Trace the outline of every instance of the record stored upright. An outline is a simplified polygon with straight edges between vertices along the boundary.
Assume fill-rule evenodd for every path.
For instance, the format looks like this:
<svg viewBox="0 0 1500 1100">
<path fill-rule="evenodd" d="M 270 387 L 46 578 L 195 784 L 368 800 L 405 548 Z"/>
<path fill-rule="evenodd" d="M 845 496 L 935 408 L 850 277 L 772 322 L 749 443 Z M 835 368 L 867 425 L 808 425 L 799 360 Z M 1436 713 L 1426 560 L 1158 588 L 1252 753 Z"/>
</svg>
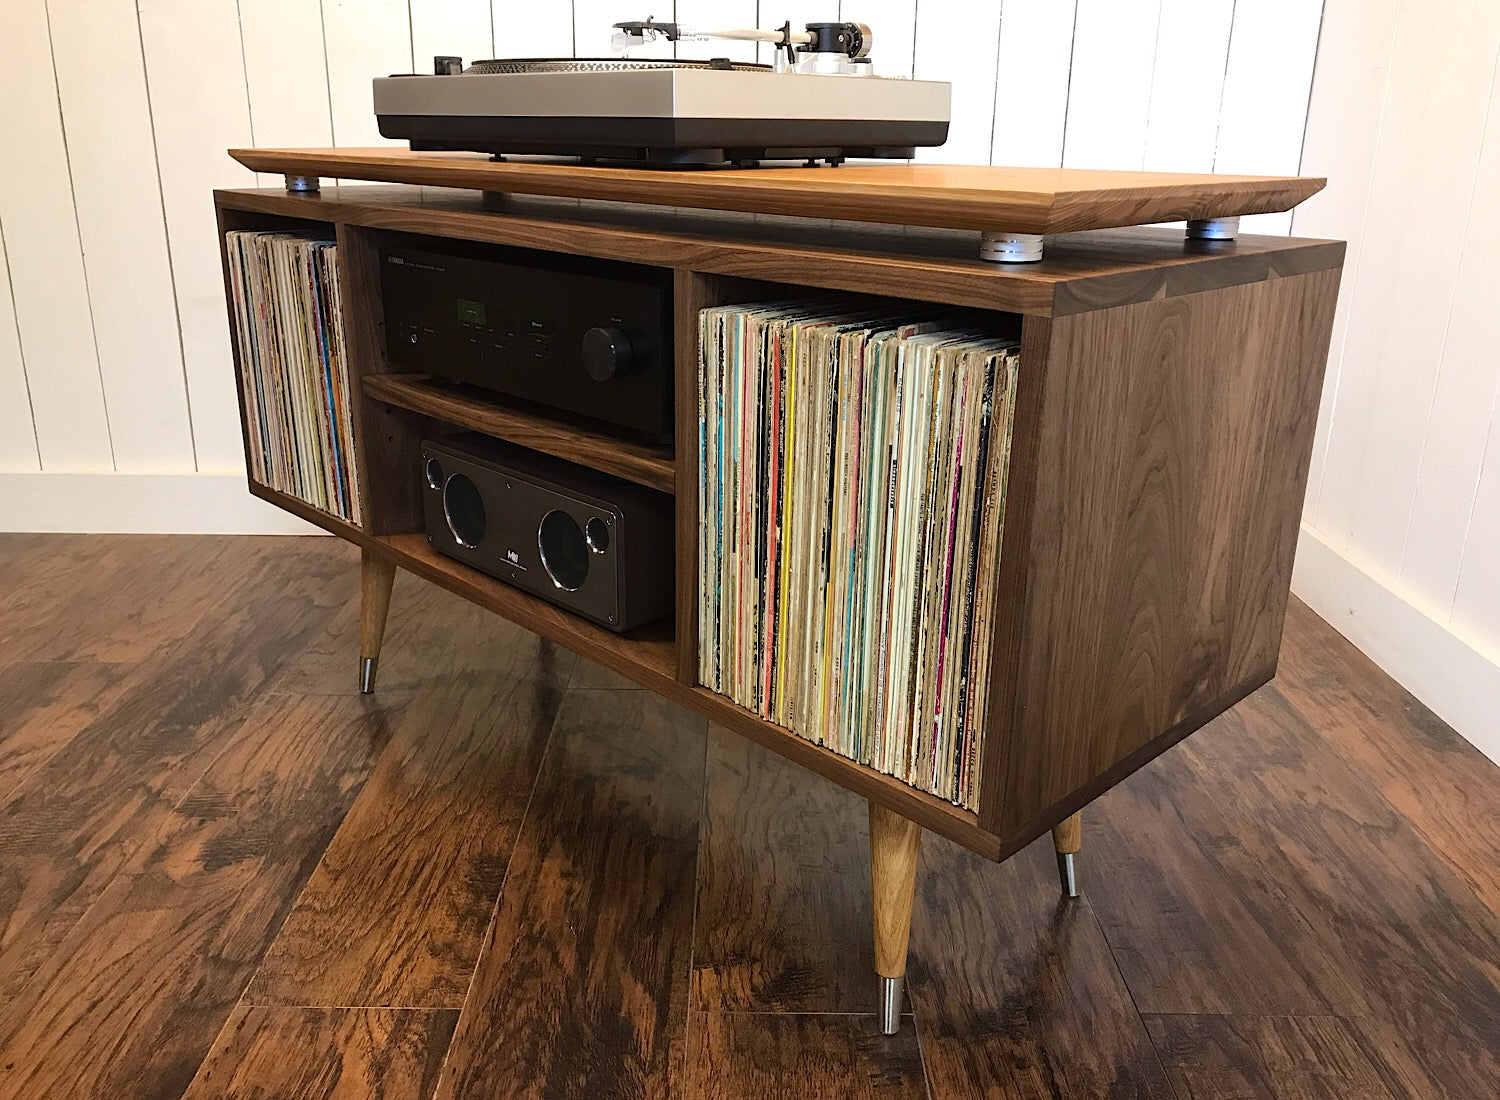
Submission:
<svg viewBox="0 0 1500 1100">
<path fill-rule="evenodd" d="M 332 233 L 338 244 L 364 524 L 357 528 L 252 480 L 250 491 L 362 547 L 361 657 L 370 680 L 381 643 L 394 568 L 398 566 L 536 631 L 869 799 L 878 970 L 898 1005 L 920 829 L 928 828 L 997 861 L 1053 828 L 1059 852 L 1078 851 L 1077 814 L 1089 801 L 1269 680 L 1275 670 L 1344 244 L 1277 237 L 1185 240 L 1181 230 L 1124 228 L 1148 221 L 1193 218 L 1200 233 L 1224 234 L 1240 214 L 1287 208 L 1320 188 L 1321 180 L 957 168 L 921 165 L 683 173 L 512 163 L 388 150 L 236 150 L 241 162 L 305 188 L 320 176 L 385 181 L 395 186 L 215 191 L 220 230 L 300 228 Z M 762 720 L 697 683 L 697 311 L 706 306 L 835 291 L 1000 311 L 1020 318 L 1022 349 L 989 690 L 990 706 L 977 813 L 925 794 Z M 467 398 L 390 367 L 382 328 L 377 243 L 391 231 L 655 264 L 673 270 L 677 445 L 647 445 L 495 400 Z M 417 449 L 433 423 L 474 429 L 676 494 L 676 619 L 620 637 L 434 552 L 421 530 Z M 1047 235 L 1041 262 L 999 265 L 976 257 L 975 231 L 986 241 Z"/>
</svg>

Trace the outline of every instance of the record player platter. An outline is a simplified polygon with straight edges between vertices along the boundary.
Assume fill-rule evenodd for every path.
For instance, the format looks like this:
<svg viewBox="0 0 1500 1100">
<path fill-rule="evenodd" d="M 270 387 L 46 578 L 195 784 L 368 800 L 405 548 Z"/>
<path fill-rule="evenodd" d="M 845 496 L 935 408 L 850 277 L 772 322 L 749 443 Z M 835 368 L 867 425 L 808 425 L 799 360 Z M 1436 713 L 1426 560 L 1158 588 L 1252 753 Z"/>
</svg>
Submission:
<svg viewBox="0 0 1500 1100">
<path fill-rule="evenodd" d="M 809 24 L 807 30 L 697 32 L 649 22 L 616 25 L 635 37 L 665 36 L 670 40 L 727 37 L 771 42 L 778 52 L 775 66 L 712 59 L 701 61 L 630 57 L 499 59 L 476 62 L 464 69 L 459 58 L 437 57 L 434 75 L 397 75 L 374 80 L 374 104 L 381 135 L 408 140 L 414 150 L 455 150 L 505 154 L 540 154 L 669 166 L 706 166 L 790 159 L 840 161 L 847 157 L 911 157 L 916 147 L 938 145 L 947 139 L 951 86 L 943 82 L 875 77 L 867 57 L 870 31 L 856 24 Z"/>
</svg>

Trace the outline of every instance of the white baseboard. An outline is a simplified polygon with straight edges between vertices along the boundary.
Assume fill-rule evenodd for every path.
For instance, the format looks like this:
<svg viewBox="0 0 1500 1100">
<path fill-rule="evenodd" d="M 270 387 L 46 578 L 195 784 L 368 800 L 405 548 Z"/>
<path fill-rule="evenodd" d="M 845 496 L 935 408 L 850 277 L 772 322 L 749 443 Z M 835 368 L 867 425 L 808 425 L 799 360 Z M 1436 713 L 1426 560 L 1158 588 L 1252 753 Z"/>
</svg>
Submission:
<svg viewBox="0 0 1500 1100">
<path fill-rule="evenodd" d="M 319 534 L 321 530 L 249 494 L 242 474 L 165 474 L 0 472 L 0 531 L 27 532 L 286 534 Z"/>
<path fill-rule="evenodd" d="M 1463 634 L 1439 613 L 1420 605 L 1377 570 L 1329 544 L 1318 532 L 1304 524 L 1301 530 L 1292 586 L 1294 593 L 1434 712 L 1496 763 L 1500 763 L 1500 643 Z"/>
</svg>

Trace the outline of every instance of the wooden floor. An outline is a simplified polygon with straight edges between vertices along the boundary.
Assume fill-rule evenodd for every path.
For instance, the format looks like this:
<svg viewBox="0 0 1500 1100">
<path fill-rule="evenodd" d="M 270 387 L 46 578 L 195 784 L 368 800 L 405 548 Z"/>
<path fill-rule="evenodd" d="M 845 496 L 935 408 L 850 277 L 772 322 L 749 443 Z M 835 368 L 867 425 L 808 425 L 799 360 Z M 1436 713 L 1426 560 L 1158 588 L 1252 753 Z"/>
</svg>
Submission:
<svg viewBox="0 0 1500 1100">
<path fill-rule="evenodd" d="M 1086 810 L 1082 901 L 1061 902 L 1046 840 L 997 867 L 929 835 L 924 841 L 913 932 L 908 1026 L 887 1040 L 875 1028 L 864 803 L 851 795 L 404 574 L 398 578 L 376 697 L 355 695 L 356 557 L 335 539 L 0 536 L 0 1096 L 9 1098 L 470 1097 L 1312 1098 L 1493 1100 L 1500 1092 L 1500 772 L 1300 605 L 1293 605 L 1279 679 Z"/>
</svg>

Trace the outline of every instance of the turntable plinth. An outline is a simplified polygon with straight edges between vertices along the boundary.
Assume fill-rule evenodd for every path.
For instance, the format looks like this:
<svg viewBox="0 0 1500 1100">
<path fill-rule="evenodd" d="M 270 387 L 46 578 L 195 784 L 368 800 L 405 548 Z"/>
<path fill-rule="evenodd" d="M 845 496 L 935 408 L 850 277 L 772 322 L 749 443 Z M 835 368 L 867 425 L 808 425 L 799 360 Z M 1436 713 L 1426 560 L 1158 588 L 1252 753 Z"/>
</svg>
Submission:
<svg viewBox="0 0 1500 1100">
<path fill-rule="evenodd" d="M 1286 211 L 1322 189 L 1326 180 L 1306 177 L 1243 176 L 907 163 L 847 164 L 837 167 L 775 167 L 682 171 L 585 165 L 559 160 L 494 160 L 472 153 L 425 153 L 390 147 L 365 149 L 234 149 L 230 155 L 250 169 L 299 179 L 324 178 L 451 187 L 512 194 L 548 196 L 975 231 L 981 233 L 981 259 L 1029 262 L 1041 258 L 1041 236 L 1187 220 L 1191 236 L 1234 237 L 1233 220 L 1248 214 Z"/>
</svg>

